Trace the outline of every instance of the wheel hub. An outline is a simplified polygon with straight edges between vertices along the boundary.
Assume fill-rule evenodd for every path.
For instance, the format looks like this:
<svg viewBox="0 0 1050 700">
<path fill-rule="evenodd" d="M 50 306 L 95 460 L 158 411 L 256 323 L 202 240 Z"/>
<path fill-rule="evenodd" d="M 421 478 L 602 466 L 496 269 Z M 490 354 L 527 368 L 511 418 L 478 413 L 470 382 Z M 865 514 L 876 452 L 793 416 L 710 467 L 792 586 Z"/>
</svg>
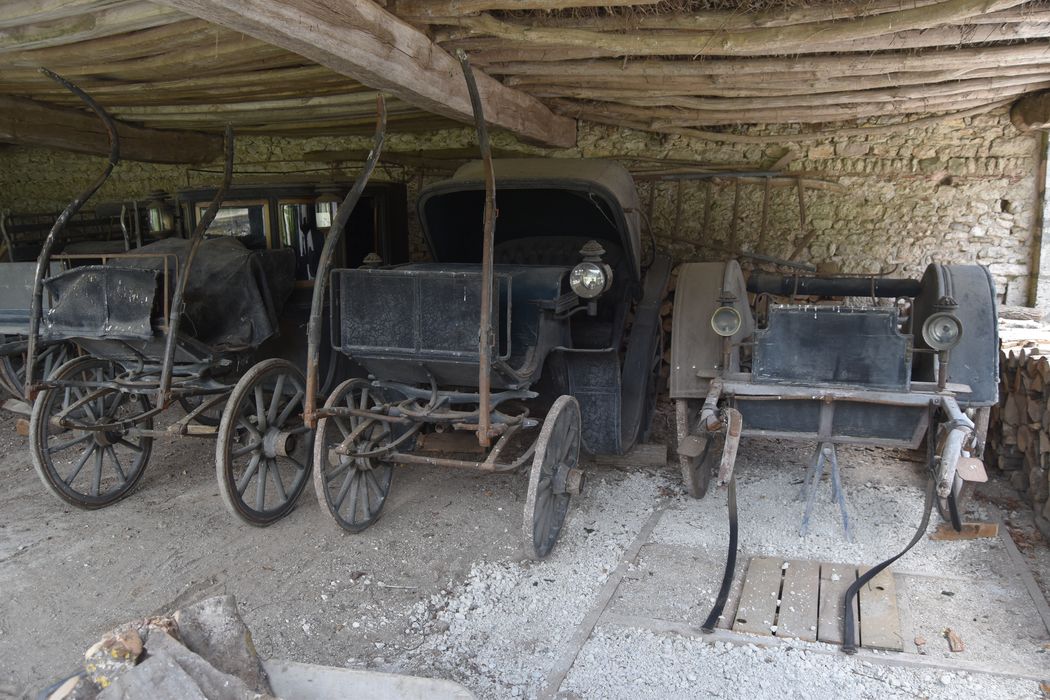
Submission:
<svg viewBox="0 0 1050 700">
<path fill-rule="evenodd" d="M 264 456 L 270 459 L 278 457 L 287 457 L 294 453 L 299 444 L 299 440 L 298 435 L 287 431 L 282 431 L 275 428 L 271 428 L 264 434 L 262 442 L 262 448 Z"/>
</svg>

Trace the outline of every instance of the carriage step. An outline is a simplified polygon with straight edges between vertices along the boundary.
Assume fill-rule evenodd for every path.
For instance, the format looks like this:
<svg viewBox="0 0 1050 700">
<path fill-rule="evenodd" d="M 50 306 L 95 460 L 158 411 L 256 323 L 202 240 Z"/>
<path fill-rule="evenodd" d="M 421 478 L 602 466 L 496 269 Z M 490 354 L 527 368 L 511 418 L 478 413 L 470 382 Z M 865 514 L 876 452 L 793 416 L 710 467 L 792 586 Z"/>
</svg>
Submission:
<svg viewBox="0 0 1050 700">
<path fill-rule="evenodd" d="M 747 570 L 732 627 L 734 631 L 760 635 L 839 644 L 843 642 L 843 600 L 847 588 L 871 567 L 866 566 L 766 557 L 753 557 Z M 854 599 L 854 615 L 860 614 L 854 643 L 868 648 L 897 651 L 904 650 L 894 577 L 891 569 L 885 569 L 860 589 L 858 610 Z"/>
</svg>

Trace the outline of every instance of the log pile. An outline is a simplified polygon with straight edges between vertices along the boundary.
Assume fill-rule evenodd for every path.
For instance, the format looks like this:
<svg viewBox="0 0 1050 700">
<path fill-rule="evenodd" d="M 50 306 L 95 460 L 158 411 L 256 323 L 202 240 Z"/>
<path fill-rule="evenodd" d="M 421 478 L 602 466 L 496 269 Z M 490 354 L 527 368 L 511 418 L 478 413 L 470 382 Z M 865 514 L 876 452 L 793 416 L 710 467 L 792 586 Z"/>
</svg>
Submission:
<svg viewBox="0 0 1050 700">
<path fill-rule="evenodd" d="M 1012 485 L 1026 495 L 1035 512 L 1037 524 L 1044 535 L 1050 537 L 1050 329 L 1030 321 L 1004 322 L 1000 361 L 1000 403 L 993 408 L 985 458 L 989 466 L 996 467 L 1008 475 Z"/>
</svg>

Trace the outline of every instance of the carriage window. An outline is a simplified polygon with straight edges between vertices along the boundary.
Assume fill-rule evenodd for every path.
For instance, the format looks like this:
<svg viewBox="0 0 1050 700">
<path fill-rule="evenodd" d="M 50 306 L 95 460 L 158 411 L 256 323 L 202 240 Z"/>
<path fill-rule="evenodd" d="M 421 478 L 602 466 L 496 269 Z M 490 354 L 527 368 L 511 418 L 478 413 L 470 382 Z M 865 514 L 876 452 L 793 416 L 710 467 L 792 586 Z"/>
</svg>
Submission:
<svg viewBox="0 0 1050 700">
<path fill-rule="evenodd" d="M 221 207 L 207 231 L 208 237 L 226 236 L 238 238 L 249 249 L 264 249 L 268 247 L 269 233 L 267 206 L 265 202 L 231 202 Z M 203 216 L 207 208 L 207 204 L 202 203 L 197 205 L 196 210 L 198 220 Z"/>
<path fill-rule="evenodd" d="M 314 279 L 324 240 L 324 231 L 331 222 L 327 222 L 325 227 L 319 226 L 320 219 L 311 200 L 291 203 L 283 202 L 279 204 L 280 237 L 283 246 L 293 249 L 296 255 L 296 280 L 305 281 Z"/>
</svg>

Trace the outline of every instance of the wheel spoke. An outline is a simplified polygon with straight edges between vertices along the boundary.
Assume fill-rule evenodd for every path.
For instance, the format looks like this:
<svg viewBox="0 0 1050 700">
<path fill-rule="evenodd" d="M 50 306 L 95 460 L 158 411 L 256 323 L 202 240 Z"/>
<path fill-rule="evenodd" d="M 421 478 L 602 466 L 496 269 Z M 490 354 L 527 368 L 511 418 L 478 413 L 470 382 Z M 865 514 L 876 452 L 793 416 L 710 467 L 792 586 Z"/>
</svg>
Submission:
<svg viewBox="0 0 1050 700">
<path fill-rule="evenodd" d="M 267 426 L 273 426 L 277 415 L 277 411 L 283 394 L 284 384 L 286 379 L 286 375 L 282 373 L 278 375 L 273 391 L 269 408 L 267 414 Z"/>
<path fill-rule="evenodd" d="M 252 477 L 258 468 L 261 457 L 260 453 L 252 456 L 252 457 L 244 473 L 238 480 L 236 485 L 238 494 L 242 497 Z"/>
<path fill-rule="evenodd" d="M 247 430 L 256 440 L 261 441 L 261 435 L 257 429 L 251 424 L 249 420 L 242 415 L 238 417 L 238 424 Z"/>
<path fill-rule="evenodd" d="M 351 431 L 353 426 L 349 428 L 345 426 L 345 421 L 341 417 L 335 416 L 337 417 L 333 417 L 335 423 L 340 432 L 341 432 L 344 439 L 349 436 Z M 351 417 L 351 421 L 353 420 Z"/>
<path fill-rule="evenodd" d="M 260 460 L 259 473 L 256 482 L 256 510 L 260 511 L 264 510 L 265 504 L 265 495 L 268 466 L 267 460 Z"/>
<path fill-rule="evenodd" d="M 123 445 L 136 452 L 140 453 L 143 451 L 141 446 L 136 445 L 125 438 L 118 439 L 118 444 Z"/>
<path fill-rule="evenodd" d="M 347 473 L 345 477 L 334 502 L 335 509 L 337 512 L 341 508 L 347 497 L 355 481 L 355 476 L 357 472 L 356 468 L 352 468 Z"/>
<path fill-rule="evenodd" d="M 72 481 L 77 477 L 88 460 L 94 453 L 98 445 L 92 445 L 90 449 L 86 450 L 81 456 L 69 477 L 64 480 L 64 482 L 67 486 L 71 485 Z"/>
<path fill-rule="evenodd" d="M 366 477 L 368 481 L 367 487 L 368 486 L 373 489 L 376 496 L 377 496 L 377 500 L 382 500 L 384 494 L 382 489 L 375 474 L 375 469 L 366 472 Z"/>
<path fill-rule="evenodd" d="M 261 445 L 261 441 L 254 441 L 236 449 L 231 450 L 230 455 L 233 458 L 238 458 L 259 449 Z"/>
<path fill-rule="evenodd" d="M 120 478 L 120 485 L 127 483 L 127 476 L 120 462 L 115 450 L 112 446 L 106 446 L 106 451 L 111 457 L 114 463 L 114 467 Z"/>
<path fill-rule="evenodd" d="M 327 474 L 325 478 L 328 483 L 334 481 L 341 476 L 351 467 L 352 463 L 348 460 L 347 462 L 339 465 Z"/>
<path fill-rule="evenodd" d="M 50 454 L 67 449 L 73 446 L 81 443 L 92 438 L 93 436 L 90 432 L 80 437 L 55 445 L 47 447 L 47 452 Z"/>
<path fill-rule="evenodd" d="M 287 404 L 280 414 L 276 419 L 275 426 L 277 427 L 281 427 L 289 417 L 294 409 L 302 400 L 304 396 L 304 391 L 299 390 Z"/>
<path fill-rule="evenodd" d="M 80 407 L 80 408 L 90 421 L 94 421 L 98 420 L 90 405 L 90 401 L 85 401 Z M 83 401 L 85 396 L 78 387 L 71 387 L 71 388 L 76 399 L 73 403 Z"/>
<path fill-rule="evenodd" d="M 95 469 L 93 478 L 91 495 L 98 497 L 100 495 L 103 464 L 103 451 L 96 445 L 95 456 Z"/>
<path fill-rule="evenodd" d="M 280 476 L 278 465 L 276 459 L 269 459 L 268 462 L 269 469 L 267 470 L 273 475 L 279 498 L 280 498 L 280 505 L 287 501 L 288 497 L 283 483 Z"/>
<path fill-rule="evenodd" d="M 265 413 L 266 409 L 262 386 L 257 384 L 254 388 L 254 396 L 257 422 L 256 427 L 259 431 L 265 431 L 267 426 Z"/>
<path fill-rule="evenodd" d="M 367 480 L 367 475 L 372 470 L 364 470 L 359 478 L 359 482 L 364 482 L 364 488 L 360 490 L 358 496 L 364 508 L 364 514 L 367 519 L 372 517 L 370 493 Z"/>
</svg>

